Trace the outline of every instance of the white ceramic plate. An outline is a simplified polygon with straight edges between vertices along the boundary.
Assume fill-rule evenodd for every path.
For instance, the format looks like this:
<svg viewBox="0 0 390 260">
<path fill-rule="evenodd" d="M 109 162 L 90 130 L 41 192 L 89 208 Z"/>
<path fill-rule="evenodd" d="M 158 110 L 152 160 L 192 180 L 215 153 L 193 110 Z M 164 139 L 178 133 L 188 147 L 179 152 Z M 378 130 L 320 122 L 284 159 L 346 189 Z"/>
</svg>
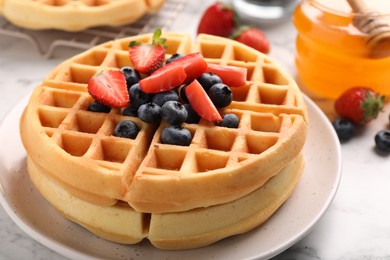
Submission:
<svg viewBox="0 0 390 260">
<path fill-rule="evenodd" d="M 29 97 L 24 97 L 4 119 L 0 127 L 0 186 L 1 192 L 0 201 L 5 210 L 17 225 L 35 240 L 58 253 L 73 259 L 156 259 L 254 259 L 270 258 L 280 253 L 304 237 L 315 225 L 323 215 L 333 200 L 339 184 L 341 173 L 341 153 L 339 143 L 331 125 L 326 117 L 312 101 L 306 98 L 310 119 L 308 138 L 304 148 L 304 152 L 306 164 L 303 176 L 292 196 L 265 224 L 245 234 L 228 238 L 207 247 L 195 250 L 177 251 L 164 251 L 156 249 L 146 241 L 136 245 L 120 245 L 106 241 L 95 236 L 82 228 L 59 215 L 41 196 L 35 189 L 29 179 L 26 170 L 26 155 L 19 137 L 19 119 L 23 109 L 27 103 Z"/>
</svg>

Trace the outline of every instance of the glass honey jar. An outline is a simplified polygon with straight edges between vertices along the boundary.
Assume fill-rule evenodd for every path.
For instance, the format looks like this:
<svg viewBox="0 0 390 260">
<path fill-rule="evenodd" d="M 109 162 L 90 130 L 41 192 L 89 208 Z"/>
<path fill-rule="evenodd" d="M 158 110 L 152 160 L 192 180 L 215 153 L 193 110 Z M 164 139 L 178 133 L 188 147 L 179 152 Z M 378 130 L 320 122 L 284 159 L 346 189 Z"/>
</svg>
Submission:
<svg viewBox="0 0 390 260">
<path fill-rule="evenodd" d="M 354 12 L 347 0 L 304 0 L 296 8 L 293 15 L 293 22 L 297 32 L 295 62 L 299 81 L 309 96 L 322 97 L 335 100 L 343 91 L 355 86 L 364 86 L 372 88 L 383 95 L 390 96 L 390 55 L 381 55 L 381 50 L 377 50 L 375 54 L 368 45 L 368 36 L 357 24 L 358 19 L 367 18 L 367 14 Z M 370 10 L 376 10 L 369 19 L 380 19 L 388 25 L 390 31 L 390 0 L 364 0 L 369 4 Z"/>
</svg>

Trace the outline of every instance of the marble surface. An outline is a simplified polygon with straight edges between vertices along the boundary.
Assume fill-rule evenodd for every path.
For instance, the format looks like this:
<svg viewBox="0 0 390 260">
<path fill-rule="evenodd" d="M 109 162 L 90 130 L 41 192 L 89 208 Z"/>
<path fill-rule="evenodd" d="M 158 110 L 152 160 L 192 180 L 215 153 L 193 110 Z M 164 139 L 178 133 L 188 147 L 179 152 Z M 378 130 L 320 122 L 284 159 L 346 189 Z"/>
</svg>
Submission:
<svg viewBox="0 0 390 260">
<path fill-rule="evenodd" d="M 328 210 L 313 230 L 304 238 L 287 250 L 274 259 L 390 259 L 390 222 L 388 217 L 390 213 L 390 155 L 378 153 L 374 147 L 374 136 L 377 131 L 390 127 L 388 118 L 390 111 L 390 107 L 388 103 L 379 118 L 359 133 L 355 139 L 342 145 L 343 171 L 341 183 L 336 197 Z M 78 52 L 74 50 L 58 50 L 51 59 L 45 59 L 36 52 L 28 42 L 12 37 L 0 35 L 0 88 L 1 92 L 0 113 L 2 119 L 17 102 L 31 91 L 55 65 Z M 66 259 L 40 244 L 26 234 L 15 224 L 2 208 L 0 208 L 0 259 Z M 294 46 L 295 30 L 289 18 L 283 22 L 263 27 L 271 42 L 272 50 L 270 54 L 278 63 L 295 76 L 294 59 Z M 212 0 L 204 1 L 191 0 L 171 26 L 172 31 L 183 31 L 195 34 L 199 16 L 204 8 L 213 2 Z"/>
</svg>

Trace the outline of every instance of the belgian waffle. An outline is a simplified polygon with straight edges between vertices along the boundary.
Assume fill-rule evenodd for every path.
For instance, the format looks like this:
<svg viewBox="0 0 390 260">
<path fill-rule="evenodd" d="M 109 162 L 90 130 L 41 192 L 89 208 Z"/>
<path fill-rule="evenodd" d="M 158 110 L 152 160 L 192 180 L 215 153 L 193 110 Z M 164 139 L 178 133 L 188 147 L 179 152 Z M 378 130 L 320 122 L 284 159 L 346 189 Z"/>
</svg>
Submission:
<svg viewBox="0 0 390 260">
<path fill-rule="evenodd" d="M 204 208 L 195 209 L 183 212 L 152 214 L 137 212 L 126 203 L 120 202 L 113 206 L 107 207 L 89 203 L 74 196 L 54 179 L 47 176 L 42 169 L 33 162 L 29 161 L 28 168 L 32 181 L 44 197 L 65 217 L 79 224 L 102 238 L 122 244 L 135 244 L 146 238 L 155 246 L 162 249 L 174 250 L 195 248 L 209 245 L 226 237 L 246 232 L 265 222 L 290 196 L 299 180 L 303 169 L 303 158 L 301 154 L 287 165 L 283 170 L 261 187 L 253 192 L 237 200 L 227 203 Z"/>
<path fill-rule="evenodd" d="M 134 22 L 146 14 L 157 11 L 164 2 L 164 0 L 2 0 L 0 3 L 0 13 L 9 21 L 23 28 L 34 29 L 58 29 L 68 31 L 80 31 L 90 27 L 99 26 L 118 26 L 128 24 Z"/>
<path fill-rule="evenodd" d="M 131 41 L 151 42 L 152 34 L 148 34 L 111 41 L 95 47 L 64 62 L 54 69 L 34 91 L 21 120 L 21 137 L 27 151 L 30 175 L 43 195 L 66 216 L 105 238 L 125 243 L 134 243 L 147 236 L 156 246 L 174 249 L 190 248 L 205 245 L 229 235 L 243 232 L 261 223 L 271 215 L 290 194 L 302 169 L 301 152 L 306 138 L 307 124 L 307 112 L 301 93 L 292 78 L 281 70 L 270 58 L 236 41 L 208 35 L 199 35 L 194 44 L 188 34 L 174 33 L 163 33 L 168 45 L 166 59 L 175 53 L 201 52 L 208 63 L 237 66 L 247 68 L 247 82 L 243 87 L 232 88 L 233 102 L 221 112 L 235 114 L 241 119 L 238 129 L 219 127 L 203 119 L 197 124 L 183 124 L 194 135 L 189 147 L 164 144 L 159 139 L 164 125 L 156 126 L 145 123 L 137 118 L 123 116 L 120 109 L 113 108 L 108 114 L 86 111 L 93 100 L 86 89 L 90 78 L 101 70 L 132 66 L 128 53 L 128 46 Z M 228 223 L 217 232 L 213 221 L 208 221 L 198 234 L 189 226 L 183 234 L 163 239 L 163 234 L 172 223 L 182 221 L 184 226 L 201 214 L 221 208 L 215 216 L 221 216 L 222 212 L 233 218 L 234 201 L 244 201 L 265 188 L 265 196 L 271 198 L 271 204 L 255 212 L 247 213 L 246 217 L 264 216 L 261 221 Z M 112 215 L 119 210 L 139 224 L 135 235 L 117 236 L 114 230 L 102 230 L 101 225 L 68 213 L 77 210 L 67 203 L 59 203 L 52 197 L 56 190 L 66 193 L 70 200 L 89 205 L 91 212 L 82 215 L 91 216 L 105 209 Z M 112 135 L 115 124 L 123 119 L 131 119 L 142 129 L 134 140 L 115 137 Z M 267 187 L 280 185 L 266 183 L 282 183 L 288 180 L 284 188 L 273 193 Z M 255 197 L 241 211 L 247 212 L 249 208 L 263 200 Z M 280 177 L 282 172 L 290 172 L 289 177 Z M 170 241 L 179 241 L 183 241 L 175 247 Z M 102 222 L 116 222 L 108 217 Z"/>
</svg>

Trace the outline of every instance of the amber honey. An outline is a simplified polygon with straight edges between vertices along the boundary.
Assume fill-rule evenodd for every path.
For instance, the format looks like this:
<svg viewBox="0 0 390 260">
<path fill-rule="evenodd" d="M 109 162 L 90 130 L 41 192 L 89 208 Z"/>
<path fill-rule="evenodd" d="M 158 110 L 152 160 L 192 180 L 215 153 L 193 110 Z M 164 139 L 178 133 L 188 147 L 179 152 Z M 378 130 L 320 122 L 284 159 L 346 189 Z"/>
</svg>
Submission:
<svg viewBox="0 0 390 260">
<path fill-rule="evenodd" d="M 390 57 L 380 58 L 371 58 L 369 48 L 366 43 L 368 37 L 353 25 L 354 18 L 360 14 L 353 13 L 346 0 L 305 0 L 294 10 L 293 21 L 297 30 L 296 49 L 296 66 L 298 74 L 298 80 L 309 95 L 319 97 L 335 99 L 345 90 L 354 86 L 365 86 L 370 87 L 384 95 L 390 96 Z M 369 0 L 372 9 L 380 11 L 381 18 L 390 20 L 390 0 Z"/>
</svg>

